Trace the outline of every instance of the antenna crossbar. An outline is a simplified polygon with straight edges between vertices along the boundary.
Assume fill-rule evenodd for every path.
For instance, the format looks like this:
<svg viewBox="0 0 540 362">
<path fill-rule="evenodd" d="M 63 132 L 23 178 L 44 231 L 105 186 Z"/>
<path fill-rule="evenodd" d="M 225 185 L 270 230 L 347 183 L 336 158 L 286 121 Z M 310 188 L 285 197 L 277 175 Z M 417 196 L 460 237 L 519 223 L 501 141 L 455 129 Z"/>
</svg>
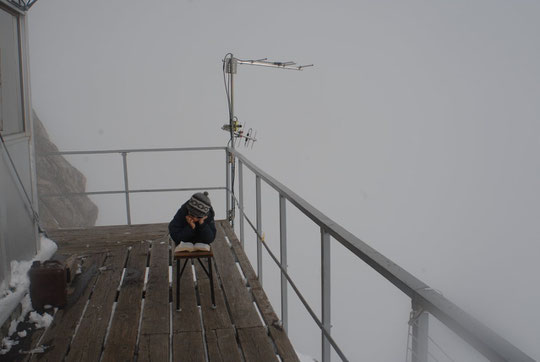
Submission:
<svg viewBox="0 0 540 362">
<path fill-rule="evenodd" d="M 265 58 L 256 60 L 245 60 L 234 58 L 238 64 L 242 64 L 267 67 L 279 68 L 300 71 L 304 68 L 315 66 L 312 64 L 302 65 L 298 65 L 292 61 L 281 62 L 277 61 L 269 61 Z"/>
</svg>

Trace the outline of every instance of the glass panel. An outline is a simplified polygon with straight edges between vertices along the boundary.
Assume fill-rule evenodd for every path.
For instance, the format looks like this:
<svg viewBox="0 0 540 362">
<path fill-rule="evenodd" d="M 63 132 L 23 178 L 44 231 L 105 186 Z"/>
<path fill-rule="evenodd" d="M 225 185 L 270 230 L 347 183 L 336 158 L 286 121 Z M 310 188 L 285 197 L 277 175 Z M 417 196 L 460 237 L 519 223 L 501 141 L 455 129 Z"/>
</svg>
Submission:
<svg viewBox="0 0 540 362">
<path fill-rule="evenodd" d="M 19 39 L 18 16 L 12 14 L 0 8 L 0 128 L 4 135 L 19 133 L 24 131 L 23 107 L 22 98 L 22 87 Z"/>
</svg>

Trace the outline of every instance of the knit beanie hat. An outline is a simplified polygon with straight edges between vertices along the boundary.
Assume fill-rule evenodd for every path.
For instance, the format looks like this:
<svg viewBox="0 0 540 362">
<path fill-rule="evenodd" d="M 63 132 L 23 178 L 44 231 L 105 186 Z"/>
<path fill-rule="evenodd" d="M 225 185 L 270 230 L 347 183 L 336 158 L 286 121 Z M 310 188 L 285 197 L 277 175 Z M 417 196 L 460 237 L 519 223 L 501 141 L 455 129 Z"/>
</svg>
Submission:
<svg viewBox="0 0 540 362">
<path fill-rule="evenodd" d="M 211 202 L 208 196 L 208 192 L 205 191 L 204 193 L 197 193 L 193 194 L 187 204 L 187 208 L 190 215 L 201 218 L 205 216 L 209 213 L 211 206 Z"/>
</svg>

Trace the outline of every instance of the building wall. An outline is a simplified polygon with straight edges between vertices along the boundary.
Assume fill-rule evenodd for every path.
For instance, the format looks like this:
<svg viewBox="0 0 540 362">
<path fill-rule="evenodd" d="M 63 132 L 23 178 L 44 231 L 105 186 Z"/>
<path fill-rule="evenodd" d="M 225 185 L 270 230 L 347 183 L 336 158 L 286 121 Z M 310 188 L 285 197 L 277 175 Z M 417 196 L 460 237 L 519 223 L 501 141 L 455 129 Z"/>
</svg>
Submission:
<svg viewBox="0 0 540 362">
<path fill-rule="evenodd" d="M 29 260 L 36 254 L 38 246 L 37 225 L 33 218 L 32 207 L 37 211 L 36 182 L 33 149 L 30 90 L 27 55 L 28 51 L 26 18 L 25 14 L 13 9 L 3 1 L 0 1 L 0 131 L 7 144 L 0 146 L 0 290 L 6 287 L 9 282 L 10 270 L 10 261 L 15 260 Z M 19 182 L 7 155 L 6 148 L 10 154 L 18 174 L 22 181 L 22 186 Z M 33 205 L 26 200 L 25 191 Z"/>
</svg>

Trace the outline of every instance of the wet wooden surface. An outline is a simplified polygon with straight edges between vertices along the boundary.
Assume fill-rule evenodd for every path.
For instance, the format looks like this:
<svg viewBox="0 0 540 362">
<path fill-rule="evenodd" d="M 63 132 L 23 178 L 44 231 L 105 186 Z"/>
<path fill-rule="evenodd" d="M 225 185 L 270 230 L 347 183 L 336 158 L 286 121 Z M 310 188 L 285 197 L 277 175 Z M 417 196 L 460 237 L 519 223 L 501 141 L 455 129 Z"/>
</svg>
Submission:
<svg viewBox="0 0 540 362">
<path fill-rule="evenodd" d="M 97 227 L 85 229 L 58 230 L 49 232 L 49 237 L 58 243 L 60 254 L 68 256 L 76 253 L 81 272 L 75 278 L 67 307 L 57 312 L 51 326 L 30 337 L 34 347 L 44 347 L 44 353 L 21 354 L 19 360 L 46 361 L 238 361 L 279 361 L 278 354 L 282 361 L 299 361 L 285 333 L 279 328 L 279 321 L 257 279 L 251 266 L 230 226 L 225 221 L 217 221 L 217 239 L 212 243 L 215 299 L 217 308 L 212 308 L 209 278 L 195 259 L 189 259 L 181 281 L 181 312 L 175 309 L 176 284 L 174 280 L 176 264 L 173 259 L 167 233 L 167 224 Z M 243 278 L 236 265 L 237 260 L 247 280 Z M 225 234 L 232 243 L 226 242 Z"/>
</svg>

